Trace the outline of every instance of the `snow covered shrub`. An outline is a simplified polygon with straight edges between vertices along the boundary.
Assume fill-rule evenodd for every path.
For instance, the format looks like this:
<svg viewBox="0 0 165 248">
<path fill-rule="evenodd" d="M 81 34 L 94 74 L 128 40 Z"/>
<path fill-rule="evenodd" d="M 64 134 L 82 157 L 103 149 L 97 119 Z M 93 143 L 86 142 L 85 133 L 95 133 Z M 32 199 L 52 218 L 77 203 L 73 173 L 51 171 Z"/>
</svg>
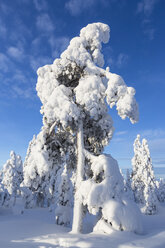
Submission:
<svg viewBox="0 0 165 248">
<path fill-rule="evenodd" d="M 143 209 L 146 214 L 155 214 L 157 211 L 157 203 L 156 190 L 156 186 L 152 163 L 148 146 L 146 138 L 142 140 L 142 145 L 140 142 L 140 135 L 137 135 L 137 138 L 135 139 L 134 146 L 134 156 L 132 160 L 133 169 L 132 174 L 132 187 L 134 194 L 135 200 L 137 203 L 141 203 L 144 206 Z"/>
<path fill-rule="evenodd" d="M 109 155 L 103 154 L 98 156 L 94 156 L 88 153 L 87 156 L 90 157 L 91 163 L 91 168 L 93 175 L 93 177 L 85 181 L 82 181 L 78 191 L 79 195 L 82 199 L 83 205 L 86 206 L 90 213 L 96 215 L 97 213 L 101 217 L 94 228 L 95 231 L 101 231 L 109 233 L 113 230 L 111 229 L 133 231 L 138 233 L 142 233 L 142 228 L 140 212 L 137 206 L 125 197 L 124 192 L 124 185 L 123 178 L 121 174 L 116 160 Z"/>
<path fill-rule="evenodd" d="M 13 205 L 17 195 L 20 194 L 20 185 L 23 180 L 23 170 L 21 157 L 18 155 L 16 155 L 14 151 L 11 151 L 10 154 L 10 158 L 3 167 L 3 178 L 2 183 L 9 193 L 11 197 L 12 199 L 13 197 Z"/>
<path fill-rule="evenodd" d="M 99 156 L 112 137 L 113 133 L 113 123 L 108 111 L 107 104 L 112 108 L 115 104 L 119 115 L 122 119 L 129 118 L 132 123 L 138 122 L 138 107 L 134 96 L 136 91 L 131 87 L 127 87 L 123 79 L 119 76 L 110 72 L 108 68 L 103 70 L 104 60 L 102 52 L 101 54 L 102 43 L 108 43 L 110 35 L 110 30 L 108 25 L 101 23 L 93 23 L 82 29 L 79 36 L 72 39 L 67 49 L 61 54 L 60 58 L 55 60 L 53 64 L 44 66 L 37 71 L 38 79 L 36 88 L 39 97 L 42 103 L 41 112 L 43 116 L 43 127 L 28 155 L 24 169 L 25 177 L 24 184 L 32 190 L 41 192 L 47 197 L 50 195 L 56 197 L 56 194 L 60 200 L 57 205 L 63 206 L 66 217 L 66 211 L 70 211 L 71 204 L 69 194 L 74 192 L 74 198 L 73 221 L 72 230 L 75 232 L 80 232 L 82 228 L 82 220 L 84 212 L 84 204 L 82 199 L 79 195 L 79 188 L 81 183 L 88 184 L 93 177 L 93 173 L 95 170 L 91 168 L 92 164 L 86 153 L 89 153 L 95 156 Z M 65 170 L 61 171 L 65 163 L 67 168 L 67 174 L 72 182 L 72 186 L 66 187 L 65 181 L 58 178 L 65 178 Z M 101 200 L 109 199 L 109 192 L 103 182 L 102 186 L 98 184 L 104 192 L 104 198 Z M 118 177 L 115 192 L 118 193 L 123 185 L 122 179 Z M 101 182 L 105 175 L 101 171 L 97 176 L 95 180 Z M 57 214 L 58 223 L 67 224 L 60 218 L 61 214 Z M 54 183 L 61 180 L 60 188 Z M 112 175 L 117 172 L 112 169 Z M 97 163 L 99 171 L 100 166 Z M 98 194 L 97 190 L 95 192 L 94 194 Z M 108 177 L 106 181 L 108 184 Z"/>
</svg>

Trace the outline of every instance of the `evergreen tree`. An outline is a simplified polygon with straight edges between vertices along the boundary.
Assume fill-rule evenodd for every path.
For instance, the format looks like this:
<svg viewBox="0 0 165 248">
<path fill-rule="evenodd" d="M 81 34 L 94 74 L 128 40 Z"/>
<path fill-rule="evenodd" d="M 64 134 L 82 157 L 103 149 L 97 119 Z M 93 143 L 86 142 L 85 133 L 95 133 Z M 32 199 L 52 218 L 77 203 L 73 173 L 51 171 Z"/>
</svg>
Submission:
<svg viewBox="0 0 165 248">
<path fill-rule="evenodd" d="M 61 225 L 70 226 L 71 222 L 72 211 L 73 203 L 72 198 L 73 192 L 71 192 L 71 183 L 69 179 L 69 175 L 67 170 L 67 166 L 65 163 L 64 167 L 63 167 L 57 172 L 61 174 L 61 175 L 57 177 L 56 186 L 57 193 L 56 198 L 56 207 L 55 211 L 56 219 L 56 223 Z"/>
<path fill-rule="evenodd" d="M 74 150 L 74 146 L 72 140 L 72 136 L 70 133 L 61 131 L 51 132 L 47 126 L 43 126 L 40 132 L 37 137 L 32 140 L 29 145 L 29 149 L 28 149 L 24 164 L 24 179 L 23 186 L 27 188 L 28 187 L 31 192 L 25 190 L 29 194 L 24 193 L 25 200 L 25 205 L 28 206 L 39 205 L 37 206 L 46 207 L 51 206 L 55 201 L 56 190 L 55 186 L 57 178 L 60 174 L 58 172 L 66 158 L 68 168 L 69 172 L 71 170 L 72 164 L 75 160 L 75 156 L 73 152 Z M 29 199 L 33 200 L 31 204 L 29 204 Z M 27 198 L 27 204 L 26 202 Z"/>
<path fill-rule="evenodd" d="M 107 103 L 112 108 L 115 104 L 119 115 L 124 120 L 127 116 L 134 124 L 138 119 L 138 108 L 134 97 L 135 91 L 132 87 L 127 87 L 123 79 L 119 76 L 110 72 L 109 69 L 103 70 L 104 60 L 101 51 L 102 43 L 108 43 L 110 30 L 107 24 L 96 23 L 88 25 L 80 31 L 80 36 L 72 39 L 67 49 L 62 53 L 60 58 L 55 60 L 52 65 L 47 65 L 38 69 L 38 80 L 36 88 L 39 97 L 42 103 L 41 112 L 43 116 L 43 128 L 41 132 L 44 137 L 41 141 L 40 154 L 45 153 L 43 163 L 38 161 L 34 163 L 30 162 L 25 171 L 28 172 L 29 179 L 25 180 L 26 185 L 34 178 L 39 176 L 39 182 L 50 181 L 53 174 L 53 186 L 57 179 L 58 171 L 66 161 L 68 173 L 72 176 L 73 186 L 75 191 L 74 204 L 73 224 L 72 229 L 75 232 L 80 232 L 82 228 L 82 223 L 84 208 L 82 198 L 79 194 L 79 187 L 83 181 L 92 178 L 91 163 L 90 159 L 86 157 L 86 151 L 95 156 L 99 155 L 103 152 L 104 146 L 108 144 L 113 134 L 113 125 L 112 120 L 108 113 Z M 35 191 L 39 187 L 40 183 L 36 182 Z M 48 177 L 45 177 L 45 170 Z M 43 130 L 46 130 L 43 135 Z M 29 187 L 32 187 L 30 182 Z M 31 160 L 35 161 L 35 158 Z"/>
<path fill-rule="evenodd" d="M 14 151 L 11 151 L 10 154 L 10 158 L 3 167 L 3 178 L 2 183 L 7 190 L 8 190 L 9 194 L 15 198 L 16 197 L 18 192 L 20 189 L 20 185 L 23 180 L 23 170 L 21 157 L 18 155 L 16 155 Z"/>
<path fill-rule="evenodd" d="M 132 200 L 134 199 L 132 188 L 131 186 L 132 182 L 131 173 L 130 175 L 129 169 L 127 169 L 126 174 L 126 179 L 124 180 L 125 186 L 125 192 L 128 198 Z"/>
<path fill-rule="evenodd" d="M 162 178 L 161 177 L 159 183 L 157 180 L 157 187 L 156 191 L 157 197 L 160 202 L 165 202 L 165 180 Z"/>
<path fill-rule="evenodd" d="M 156 188 L 155 179 L 153 170 L 152 163 L 148 146 L 146 138 L 142 140 L 142 145 L 140 142 L 140 135 L 138 135 L 134 143 L 134 156 L 132 160 L 133 169 L 132 176 L 132 188 L 134 193 L 135 201 L 144 205 L 144 212 L 147 214 L 152 214 L 156 213 L 157 209 L 157 205 Z"/>
<path fill-rule="evenodd" d="M 9 194 L 7 190 L 1 182 L 0 184 L 0 207 L 3 207 L 1 206 L 6 207 L 10 207 L 12 204 L 11 200 L 11 196 Z"/>
</svg>

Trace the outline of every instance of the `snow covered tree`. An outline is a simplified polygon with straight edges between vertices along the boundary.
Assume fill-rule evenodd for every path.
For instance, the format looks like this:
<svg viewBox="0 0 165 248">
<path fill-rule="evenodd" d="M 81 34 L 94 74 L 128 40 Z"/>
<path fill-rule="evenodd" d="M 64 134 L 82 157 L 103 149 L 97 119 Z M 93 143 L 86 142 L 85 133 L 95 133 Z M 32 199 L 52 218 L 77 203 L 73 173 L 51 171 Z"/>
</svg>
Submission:
<svg viewBox="0 0 165 248">
<path fill-rule="evenodd" d="M 1 182 L 0 185 L 0 207 L 3 207 L 1 206 L 6 207 L 10 207 L 11 204 L 12 206 L 11 197 L 8 192 L 7 190 Z"/>
<path fill-rule="evenodd" d="M 86 151 L 85 154 L 91 162 L 91 168 L 93 176 L 87 180 L 82 181 L 79 187 L 78 193 L 81 197 L 84 206 L 87 206 L 88 211 L 92 214 L 97 215 L 99 219 L 94 228 L 94 231 L 102 231 L 106 233 L 110 233 L 114 230 L 121 230 L 133 231 L 139 233 L 143 232 L 143 228 L 141 224 L 141 217 L 140 212 L 136 205 L 132 202 L 125 196 L 124 189 L 124 180 L 120 172 L 117 161 L 110 156 L 111 155 L 104 154 L 97 156 L 95 156 Z"/>
<path fill-rule="evenodd" d="M 126 179 L 124 181 L 124 186 L 125 192 L 128 198 L 133 200 L 134 198 L 134 197 L 131 185 L 132 181 L 131 175 L 129 171 L 129 169 L 127 169 L 126 174 Z"/>
<path fill-rule="evenodd" d="M 2 182 L 3 176 L 3 171 L 1 169 L 0 174 L 0 184 Z"/>
<path fill-rule="evenodd" d="M 80 36 L 72 39 L 67 49 L 62 53 L 60 58 L 55 60 L 52 65 L 47 65 L 38 69 L 38 80 L 36 88 L 39 97 L 42 103 L 41 112 L 43 116 L 43 128 L 47 130 L 47 137 L 42 140 L 42 148 L 40 147 L 40 154 L 45 153 L 46 160 L 41 163 L 37 162 L 31 169 L 27 166 L 26 170 L 29 175 L 27 181 L 27 185 L 31 178 L 34 180 L 39 175 L 42 180 L 43 171 L 48 171 L 56 170 L 52 175 L 57 175 L 58 169 L 60 169 L 64 161 L 66 161 L 68 171 L 76 172 L 76 178 L 74 182 L 75 186 L 74 209 L 72 230 L 75 232 L 80 232 L 82 228 L 82 223 L 84 208 L 82 198 L 79 194 L 79 188 L 82 182 L 87 181 L 92 177 L 91 163 L 90 159 L 86 157 L 86 151 L 95 156 L 99 155 L 103 152 L 104 146 L 108 144 L 113 134 L 113 125 L 112 120 L 108 112 L 108 105 L 112 108 L 115 104 L 119 115 L 122 119 L 129 118 L 133 124 L 138 120 L 138 108 L 134 96 L 136 91 L 131 87 L 127 87 L 123 79 L 119 76 L 110 72 L 108 67 L 106 70 L 102 68 L 104 64 L 104 59 L 101 51 L 102 43 L 108 43 L 110 30 L 109 26 L 102 23 L 95 23 L 88 25 L 80 31 Z M 62 132 L 63 138 L 58 147 L 54 147 L 50 150 L 49 157 L 47 154 L 48 148 L 45 152 L 45 144 L 49 145 L 53 143 Z M 55 162 L 50 166 L 54 158 L 53 153 L 57 152 L 61 159 L 60 163 Z M 38 164 L 40 164 L 40 171 L 38 172 Z M 67 148 L 61 153 L 62 148 Z M 71 147 L 70 152 L 68 151 L 68 147 Z M 52 179 L 48 177 L 47 181 Z"/>
<path fill-rule="evenodd" d="M 14 151 L 11 151 L 10 154 L 10 158 L 3 167 L 3 178 L 2 183 L 4 186 L 8 191 L 11 196 L 14 200 L 15 202 L 15 199 L 19 190 L 20 190 L 20 185 L 23 180 L 23 170 L 21 157 L 18 155 L 16 155 Z"/>
<path fill-rule="evenodd" d="M 140 203 L 144 203 L 144 195 L 143 193 L 144 189 L 143 174 L 143 164 L 142 149 L 140 139 L 140 135 L 137 135 L 137 137 L 134 142 L 133 147 L 134 145 L 134 156 L 132 159 L 132 189 L 134 193 L 134 197 L 136 202 Z"/>
<path fill-rule="evenodd" d="M 156 187 L 154 174 L 149 149 L 146 138 L 142 140 L 142 145 L 140 142 L 140 135 L 138 135 L 135 141 L 134 146 L 134 150 L 135 154 L 132 160 L 133 169 L 132 176 L 132 187 L 134 194 L 136 202 L 140 203 L 144 205 L 144 212 L 147 214 L 155 214 L 157 211 L 157 206 Z"/>
<path fill-rule="evenodd" d="M 159 182 L 157 181 L 156 180 L 157 186 L 156 193 L 157 197 L 160 202 L 165 202 L 165 180 L 162 178 L 161 177 Z"/>
<path fill-rule="evenodd" d="M 46 126 L 43 126 L 40 132 L 36 138 L 34 137 L 32 141 L 30 142 L 23 168 L 24 174 L 24 179 L 23 186 L 27 188 L 28 187 L 30 191 L 25 190 L 24 197 L 25 197 L 25 203 L 26 207 L 35 205 L 35 201 L 37 206 L 45 207 L 49 206 L 55 202 L 55 184 L 59 175 L 58 171 L 59 171 L 66 158 L 68 168 L 70 168 L 75 160 L 75 155 L 73 154 L 74 148 L 72 140 L 70 133 L 61 131 L 61 132 L 52 133 L 50 129 Z M 29 194 L 31 190 L 33 197 Z M 32 200 L 32 203 L 30 205 L 29 200 Z M 26 202 L 27 198 L 27 204 Z"/>
<path fill-rule="evenodd" d="M 66 164 L 57 172 L 60 173 L 60 176 L 57 176 L 56 184 L 56 188 L 55 186 L 57 192 L 56 197 L 56 206 L 55 211 L 56 219 L 56 223 L 61 225 L 70 226 L 71 222 L 72 211 L 73 203 L 72 199 L 73 197 L 73 193 L 70 189 L 72 188 L 71 183 L 69 179 L 69 175 L 67 171 L 67 166 Z"/>
</svg>

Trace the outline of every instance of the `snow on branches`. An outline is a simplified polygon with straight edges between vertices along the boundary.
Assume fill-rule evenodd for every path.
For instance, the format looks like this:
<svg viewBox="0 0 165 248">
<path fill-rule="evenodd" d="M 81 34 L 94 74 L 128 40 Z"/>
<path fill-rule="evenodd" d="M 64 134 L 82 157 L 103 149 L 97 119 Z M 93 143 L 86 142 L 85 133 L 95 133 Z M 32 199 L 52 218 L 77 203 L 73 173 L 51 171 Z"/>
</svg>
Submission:
<svg viewBox="0 0 165 248">
<path fill-rule="evenodd" d="M 62 192 L 58 195 L 59 199 L 65 198 L 69 199 L 70 192 L 75 193 L 75 204 L 73 212 L 73 224 L 72 229 L 76 232 L 81 232 L 84 204 L 86 204 L 89 212 L 96 207 L 97 211 L 107 201 L 113 198 L 112 193 L 114 190 L 114 199 L 117 199 L 124 186 L 118 170 L 117 164 L 112 158 L 101 155 L 106 144 L 108 144 L 113 134 L 113 122 L 108 112 L 108 105 L 112 108 L 115 104 L 119 115 L 122 119 L 129 118 L 132 123 L 138 122 L 138 107 L 134 97 L 135 91 L 132 87 L 127 87 L 123 79 L 119 76 L 110 72 L 108 68 L 106 70 L 102 68 L 104 64 L 104 58 L 101 51 L 102 47 L 102 43 L 108 43 L 110 35 L 110 29 L 108 25 L 101 23 L 94 23 L 88 25 L 81 30 L 79 36 L 72 39 L 68 47 L 53 64 L 44 66 L 37 71 L 38 79 L 36 87 L 37 93 L 42 103 L 41 112 L 43 116 L 43 128 L 34 145 L 28 159 L 30 167 L 25 166 L 25 184 L 32 188 L 37 190 L 44 187 L 48 188 L 53 185 L 53 192 Z M 85 202 L 78 194 L 80 185 L 84 183 L 85 188 L 90 182 L 92 182 L 92 198 L 88 197 L 89 201 Z M 72 204 L 61 199 L 58 203 L 66 209 Z M 89 199 L 97 199 L 100 191 L 102 202 L 91 203 Z M 57 217 L 59 222 L 64 224 L 63 215 L 57 213 Z M 72 180 L 72 187 L 67 188 L 64 180 Z M 95 163 L 87 156 L 87 152 L 96 158 Z M 58 188 L 54 183 L 56 180 L 61 182 Z M 96 184 L 97 179 L 102 181 L 102 183 Z M 54 179 L 53 183 L 49 184 L 50 179 Z M 66 170 L 70 177 L 66 178 Z M 58 176 L 64 178 L 59 180 Z M 38 178 L 36 181 L 33 176 Z"/>
<path fill-rule="evenodd" d="M 136 202 L 139 203 L 143 204 L 144 208 L 143 209 L 146 214 L 155 214 L 157 211 L 157 205 L 156 186 L 155 179 L 149 149 L 148 144 L 146 139 L 143 139 L 141 145 L 140 139 L 140 135 L 137 135 L 137 138 L 135 139 L 134 146 L 134 156 L 132 160 L 133 171 L 132 172 L 132 188 Z"/>
</svg>

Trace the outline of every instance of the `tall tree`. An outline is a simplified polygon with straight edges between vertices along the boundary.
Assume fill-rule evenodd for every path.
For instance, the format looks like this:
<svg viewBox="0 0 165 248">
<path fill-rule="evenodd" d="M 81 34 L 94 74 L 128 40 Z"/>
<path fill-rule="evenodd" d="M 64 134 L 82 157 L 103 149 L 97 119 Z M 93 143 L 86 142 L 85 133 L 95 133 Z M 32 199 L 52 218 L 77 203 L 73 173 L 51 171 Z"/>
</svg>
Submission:
<svg viewBox="0 0 165 248">
<path fill-rule="evenodd" d="M 112 119 L 108 114 L 107 102 L 111 108 L 116 105 L 118 113 L 122 119 L 129 117 L 132 123 L 138 121 L 138 108 L 134 97 L 135 91 L 132 87 L 127 87 L 121 77 L 115 74 L 110 73 L 108 68 L 105 70 L 101 68 L 104 64 L 104 60 L 101 51 L 102 46 L 101 43 L 108 43 L 110 30 L 107 24 L 96 23 L 88 25 L 80 31 L 80 36 L 72 39 L 67 49 L 62 53 L 60 58 L 55 60 L 53 65 L 48 65 L 43 67 L 38 70 L 38 74 L 37 91 L 43 105 L 41 109 L 43 116 L 43 122 L 45 126 L 51 126 L 50 129 L 54 129 L 55 134 L 59 128 L 66 130 L 70 130 L 75 138 L 75 144 L 77 152 L 77 173 L 75 189 L 75 202 L 73 222 L 73 231 L 77 232 L 81 231 L 83 209 L 82 202 L 77 193 L 79 185 L 84 179 L 90 176 L 85 170 L 85 159 L 84 150 L 87 150 L 95 155 L 99 155 L 112 137 L 113 131 Z"/>
</svg>

